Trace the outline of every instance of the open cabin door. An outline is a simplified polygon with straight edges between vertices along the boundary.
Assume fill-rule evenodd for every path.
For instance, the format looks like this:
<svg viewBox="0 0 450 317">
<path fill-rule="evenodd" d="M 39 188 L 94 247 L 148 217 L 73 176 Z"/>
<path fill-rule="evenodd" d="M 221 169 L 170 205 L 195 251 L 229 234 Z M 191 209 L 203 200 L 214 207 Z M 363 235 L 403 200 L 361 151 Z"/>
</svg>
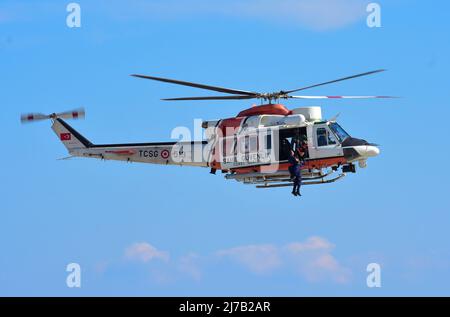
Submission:
<svg viewBox="0 0 450 317">
<path fill-rule="evenodd" d="M 298 145 L 303 141 L 307 142 L 308 140 L 307 130 L 306 127 L 301 127 L 299 128 L 294 128 L 282 129 L 278 130 L 278 156 L 277 158 L 279 162 L 283 162 L 288 160 L 291 151 L 296 149 Z M 305 156 L 307 160 L 309 157 L 309 151 L 306 151 Z"/>
</svg>

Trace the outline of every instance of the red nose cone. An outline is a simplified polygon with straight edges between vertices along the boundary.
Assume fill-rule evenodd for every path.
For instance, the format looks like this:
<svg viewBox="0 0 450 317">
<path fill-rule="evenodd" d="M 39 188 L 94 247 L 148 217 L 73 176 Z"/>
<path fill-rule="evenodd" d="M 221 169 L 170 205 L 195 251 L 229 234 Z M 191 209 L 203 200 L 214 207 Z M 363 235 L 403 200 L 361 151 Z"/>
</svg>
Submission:
<svg viewBox="0 0 450 317">
<path fill-rule="evenodd" d="M 262 105 L 253 107 L 242 111 L 236 116 L 239 117 L 243 117 L 250 116 L 267 114 L 270 115 L 284 115 L 284 116 L 292 114 L 292 111 L 288 109 L 283 105 L 279 104 L 265 104 L 267 105 Z"/>
</svg>

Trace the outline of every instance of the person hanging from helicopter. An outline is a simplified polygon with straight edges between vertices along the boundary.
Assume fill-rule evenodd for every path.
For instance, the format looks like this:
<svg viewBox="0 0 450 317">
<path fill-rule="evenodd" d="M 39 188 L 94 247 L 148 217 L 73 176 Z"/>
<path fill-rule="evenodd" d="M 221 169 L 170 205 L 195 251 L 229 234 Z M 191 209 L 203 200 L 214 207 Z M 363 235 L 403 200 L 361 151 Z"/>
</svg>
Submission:
<svg viewBox="0 0 450 317">
<path fill-rule="evenodd" d="M 295 162 L 297 161 L 300 163 L 304 163 L 304 160 L 307 156 L 306 152 L 308 147 L 306 141 L 306 137 L 300 136 L 292 140 L 292 144 L 288 152 L 288 161 L 290 165 L 288 169 L 290 173 L 290 177 L 292 181 L 295 177 L 295 170 L 294 166 L 298 163 Z"/>
<path fill-rule="evenodd" d="M 295 196 L 301 195 L 299 193 L 301 175 L 300 168 L 300 162 L 298 158 L 296 156 L 294 151 L 291 151 L 291 153 L 289 157 L 289 164 L 290 162 L 289 170 L 291 178 L 291 179 L 293 181 L 293 185 L 292 194 Z"/>
<path fill-rule="evenodd" d="M 301 167 L 304 163 L 304 159 L 305 155 L 304 149 L 298 144 L 300 143 L 296 143 L 297 146 L 296 149 L 291 151 L 289 159 L 290 166 L 289 167 L 289 171 L 291 176 L 291 180 L 293 180 L 293 187 L 292 194 L 295 196 L 301 196 L 300 192 L 301 182 L 302 181 L 301 176 Z"/>
<path fill-rule="evenodd" d="M 298 164 L 298 161 L 293 150 L 291 150 L 288 159 L 289 164 L 288 170 L 290 174 L 290 180 L 293 181 L 295 177 L 295 169 Z"/>
<path fill-rule="evenodd" d="M 305 151 L 303 147 L 297 147 L 296 150 L 296 156 L 299 162 L 297 169 L 295 171 L 295 176 L 294 181 L 295 191 L 294 191 L 296 196 L 301 196 L 300 191 L 300 189 L 302 182 L 301 168 L 304 164 L 305 155 Z"/>
</svg>

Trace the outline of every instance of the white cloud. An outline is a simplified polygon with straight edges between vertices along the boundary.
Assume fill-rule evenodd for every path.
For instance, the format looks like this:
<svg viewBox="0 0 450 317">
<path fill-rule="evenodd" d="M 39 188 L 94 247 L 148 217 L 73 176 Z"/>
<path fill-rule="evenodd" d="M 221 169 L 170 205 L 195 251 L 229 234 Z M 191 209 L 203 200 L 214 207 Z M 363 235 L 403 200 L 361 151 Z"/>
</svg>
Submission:
<svg viewBox="0 0 450 317">
<path fill-rule="evenodd" d="M 282 267 L 285 272 L 291 271 L 301 276 L 311 282 L 317 282 L 330 280 L 339 283 L 345 283 L 349 281 L 350 275 L 350 270 L 342 266 L 336 258 L 330 253 L 335 246 L 323 237 L 313 236 L 302 242 L 293 242 L 282 246 L 278 246 L 271 244 L 252 245 L 240 246 L 218 251 L 215 254 L 221 258 L 228 258 L 240 264 L 251 272 L 261 274 L 273 272 Z"/>
<path fill-rule="evenodd" d="M 367 16 L 366 7 L 370 0 L 226 0 L 133 0 L 129 0 L 125 3 L 118 0 L 103 0 L 90 7 L 90 11 L 102 16 L 109 16 L 115 19 L 128 21 L 133 20 L 175 19 L 194 18 L 209 18 L 217 16 L 223 16 L 249 20 L 258 20 L 271 23 L 298 26 L 320 31 L 339 29 L 363 20 Z M 27 1 L 9 1 L 0 8 L 0 23 L 21 20 L 33 20 L 45 18 L 54 14 L 54 1 L 41 1 L 37 4 L 30 5 Z"/>
<path fill-rule="evenodd" d="M 194 253 L 190 253 L 181 257 L 179 260 L 178 267 L 179 271 L 188 275 L 195 280 L 198 281 L 201 279 L 202 275 L 200 268 L 198 264 L 199 260 L 200 260 L 200 256 Z"/>
<path fill-rule="evenodd" d="M 294 242 L 286 245 L 284 249 L 293 265 L 294 270 L 306 279 L 310 281 L 315 282 L 326 280 L 332 280 L 338 283 L 345 283 L 349 281 L 351 273 L 350 270 L 342 266 L 337 259 L 333 256 L 331 252 L 334 247 L 334 245 L 322 237 L 314 236 L 309 238 L 304 242 Z"/>
<path fill-rule="evenodd" d="M 312 236 L 307 239 L 306 242 L 294 242 L 286 245 L 286 249 L 291 252 L 294 253 L 298 253 L 306 251 L 319 250 L 330 250 L 335 246 L 325 239 L 317 236 Z"/>
<path fill-rule="evenodd" d="M 253 1 L 239 2 L 232 11 L 243 16 L 260 18 L 271 22 L 289 24 L 294 24 L 299 25 L 316 30 L 324 30 L 341 28 L 360 20 L 366 15 L 365 7 L 368 1 L 360 0 L 265 0 L 261 1 Z"/>
<path fill-rule="evenodd" d="M 125 249 L 125 257 L 130 260 L 149 263 L 155 259 L 167 263 L 158 269 L 165 272 L 166 276 L 187 276 L 196 281 L 202 280 L 202 268 L 206 265 L 210 270 L 211 259 L 222 261 L 232 261 L 249 271 L 256 274 L 262 275 L 280 272 L 299 276 L 307 281 L 313 283 L 325 281 L 330 281 L 338 283 L 348 283 L 351 276 L 351 271 L 342 265 L 332 253 L 335 246 L 326 239 L 318 236 L 312 236 L 303 241 L 296 241 L 282 245 L 268 244 L 257 244 L 238 246 L 221 250 L 201 256 L 195 253 L 189 253 L 169 262 L 169 253 L 161 250 L 146 242 L 135 243 Z"/>
<path fill-rule="evenodd" d="M 295 25 L 321 31 L 325 30 L 342 28 L 363 19 L 367 16 L 366 5 L 371 1 L 365 0 L 245 0 L 214 0 L 154 0 L 150 2 L 143 0 L 129 0 L 125 6 L 122 1 L 114 2 L 108 1 L 102 3 L 108 12 L 119 19 L 147 19 L 164 18 L 174 19 L 196 17 L 226 16 L 242 18 L 247 20 L 256 19 L 273 23 Z"/>
<path fill-rule="evenodd" d="M 135 243 L 125 249 L 125 257 L 130 260 L 133 260 L 145 263 L 155 259 L 165 261 L 167 262 L 169 259 L 169 253 L 164 251 L 159 250 L 150 244 L 146 242 L 138 242 L 140 243 Z"/>
<path fill-rule="evenodd" d="M 252 245 L 240 246 L 228 249 L 216 251 L 216 255 L 220 257 L 227 257 L 243 265 L 253 272 L 256 273 L 264 273 L 269 272 L 280 266 L 281 262 L 278 253 L 278 249 L 276 246 L 269 244 L 264 244 L 260 245 Z"/>
</svg>

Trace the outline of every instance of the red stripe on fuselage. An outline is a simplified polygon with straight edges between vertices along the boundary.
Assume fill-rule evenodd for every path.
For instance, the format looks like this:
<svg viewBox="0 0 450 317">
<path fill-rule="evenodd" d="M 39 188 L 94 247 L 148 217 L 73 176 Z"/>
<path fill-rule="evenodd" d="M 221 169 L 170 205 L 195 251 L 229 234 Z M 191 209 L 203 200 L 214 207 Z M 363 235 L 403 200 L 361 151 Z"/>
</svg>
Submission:
<svg viewBox="0 0 450 317">
<path fill-rule="evenodd" d="M 318 169 L 330 167 L 347 163 L 347 160 L 343 157 L 336 157 L 319 159 L 315 159 L 307 160 L 301 169 Z M 235 168 L 231 170 L 239 174 L 249 173 L 256 172 L 268 172 L 266 171 L 271 170 L 284 171 L 289 169 L 290 163 L 282 163 L 278 164 L 263 165 L 246 167 Z"/>
</svg>

